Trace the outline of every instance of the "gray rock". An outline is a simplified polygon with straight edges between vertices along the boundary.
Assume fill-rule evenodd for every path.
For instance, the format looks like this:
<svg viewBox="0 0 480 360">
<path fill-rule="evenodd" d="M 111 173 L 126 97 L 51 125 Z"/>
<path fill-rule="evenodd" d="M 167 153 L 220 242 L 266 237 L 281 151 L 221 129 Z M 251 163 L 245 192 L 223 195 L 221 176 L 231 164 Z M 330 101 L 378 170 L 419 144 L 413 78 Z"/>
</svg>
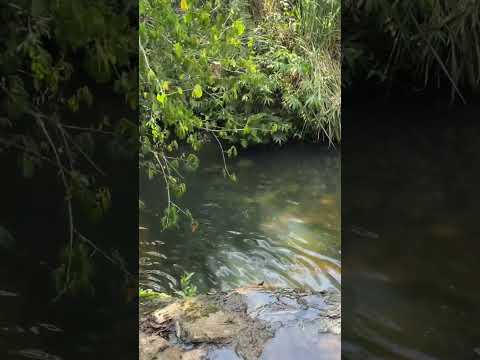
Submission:
<svg viewBox="0 0 480 360">
<path fill-rule="evenodd" d="M 249 360 L 258 359 L 263 360 L 300 359 L 305 360 L 340 359 L 341 308 L 340 293 L 336 290 L 317 292 L 271 288 L 264 286 L 253 286 L 236 289 L 228 292 L 203 295 L 189 299 L 176 301 L 153 311 L 142 317 L 140 323 L 140 351 L 142 360 L 167 359 L 196 359 L 212 360 L 216 359 Z"/>
</svg>

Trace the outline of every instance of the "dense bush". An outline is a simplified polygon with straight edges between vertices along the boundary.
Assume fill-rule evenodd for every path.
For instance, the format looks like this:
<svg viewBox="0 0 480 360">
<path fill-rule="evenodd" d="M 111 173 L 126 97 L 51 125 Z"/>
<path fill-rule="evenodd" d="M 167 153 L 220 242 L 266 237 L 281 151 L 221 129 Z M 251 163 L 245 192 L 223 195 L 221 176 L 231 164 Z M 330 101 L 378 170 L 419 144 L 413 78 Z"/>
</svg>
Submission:
<svg viewBox="0 0 480 360">
<path fill-rule="evenodd" d="M 189 213 L 177 206 L 174 200 L 186 191 L 186 185 L 182 179 L 181 170 L 194 169 L 199 165 L 196 153 L 205 142 L 212 141 L 218 145 L 224 159 L 224 174 L 234 181 L 236 176 L 229 172 L 225 158 L 236 155 L 239 149 L 262 143 L 282 144 L 292 139 L 339 141 L 340 134 L 339 1 L 326 1 L 322 2 L 304 1 L 294 2 L 256 1 L 249 3 L 235 2 L 182 0 L 178 2 L 167 0 L 140 0 L 140 95 L 141 125 L 140 129 L 141 165 L 151 177 L 158 175 L 164 179 L 168 201 L 162 223 L 166 227 L 175 225 L 181 212 L 190 217 Z"/>
<path fill-rule="evenodd" d="M 76 1 L 25 0 L 12 2 L 2 2 L 0 15 L 2 43 L 0 47 L 0 91 L 2 95 L 0 122 L 0 152 L 2 156 L 17 156 L 19 165 L 18 169 L 1 169 L 11 175 L 16 170 L 29 179 L 40 173 L 45 177 L 59 177 L 59 193 L 64 195 L 66 220 L 64 248 L 55 273 L 59 292 L 74 291 L 87 286 L 92 278 L 91 253 L 104 245 L 89 241 L 78 224 L 83 220 L 97 225 L 109 209 L 111 197 L 107 179 L 109 169 L 99 165 L 101 161 L 108 164 L 114 159 L 120 161 L 133 155 L 137 146 L 137 127 L 135 118 L 127 118 L 129 110 L 133 115 L 138 104 L 136 56 L 137 39 L 135 9 L 128 5 L 128 1 Z M 109 109 L 112 104 L 124 106 L 115 113 Z M 20 187 L 9 191 L 23 191 Z M 104 114 L 119 116 L 107 118 Z M 39 185 L 33 179 L 31 186 Z M 57 189 L 51 189 L 53 197 Z"/>
<path fill-rule="evenodd" d="M 409 0 L 393 2 L 378 0 L 368 0 L 356 1 L 346 0 L 342 9 L 344 24 L 343 78 L 345 86 L 349 86 L 353 81 L 371 78 L 381 82 L 409 79 L 412 84 L 440 87 L 444 85 L 450 86 L 452 95 L 462 99 L 461 89 L 478 89 L 480 84 L 480 2 L 468 0 Z"/>
</svg>

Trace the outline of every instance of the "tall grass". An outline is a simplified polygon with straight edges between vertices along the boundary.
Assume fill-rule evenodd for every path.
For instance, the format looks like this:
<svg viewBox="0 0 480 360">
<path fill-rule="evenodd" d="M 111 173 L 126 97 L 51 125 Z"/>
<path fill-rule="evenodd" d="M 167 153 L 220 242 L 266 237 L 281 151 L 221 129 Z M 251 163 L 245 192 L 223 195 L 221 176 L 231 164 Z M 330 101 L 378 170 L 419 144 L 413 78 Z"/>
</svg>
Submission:
<svg viewBox="0 0 480 360">
<path fill-rule="evenodd" d="M 250 14 L 257 14 L 252 17 L 256 27 L 255 34 L 262 44 L 264 63 L 275 70 L 273 77 L 278 81 L 284 107 L 293 118 L 292 122 L 295 126 L 295 134 L 302 138 L 308 137 L 316 140 L 327 139 L 330 143 L 339 142 L 341 138 L 341 60 L 340 55 L 341 39 L 341 0 L 249 0 Z"/>
<path fill-rule="evenodd" d="M 340 27 L 340 20 L 341 4 L 339 0 L 297 0 L 296 6 L 300 20 L 300 31 L 304 40 L 317 48 L 321 46 L 328 49 L 334 49 L 339 46 L 341 30 Z"/>
<path fill-rule="evenodd" d="M 360 63 L 346 58 L 347 72 L 363 76 L 372 71 L 372 65 L 379 74 L 383 74 L 385 79 L 394 78 L 398 74 L 409 73 L 415 82 L 422 82 L 425 86 L 432 85 L 441 87 L 447 84 L 451 89 L 452 95 L 463 99 L 460 88 L 480 89 L 480 1 L 464 0 L 405 0 L 392 3 L 381 0 L 344 0 L 344 18 L 349 21 L 346 31 L 347 54 L 357 54 L 362 52 L 358 58 L 370 57 L 373 61 Z M 365 42 L 375 37 L 382 45 L 374 47 Z"/>
<path fill-rule="evenodd" d="M 312 128 L 317 138 L 323 135 L 331 142 L 341 140 L 341 75 L 340 52 L 340 37 L 341 33 L 340 22 L 341 5 L 340 0 L 297 0 L 296 5 L 299 18 L 301 41 L 304 46 L 304 51 L 306 58 L 313 70 L 308 78 L 303 81 L 302 88 L 308 95 L 302 115 L 306 124 Z M 316 101 L 311 101 L 314 97 Z"/>
<path fill-rule="evenodd" d="M 328 51 L 322 50 L 316 50 L 310 54 L 309 60 L 312 64 L 314 70 L 312 78 L 307 82 L 308 90 L 319 99 L 318 111 L 307 111 L 307 115 L 311 120 L 311 124 L 316 131 L 317 139 L 323 134 L 332 142 L 341 140 L 341 65 L 339 60 Z"/>
<path fill-rule="evenodd" d="M 309 137 L 318 140 L 325 138 L 332 143 L 341 141 L 341 60 L 340 56 L 341 38 L 341 0 L 216 0 L 227 12 L 238 8 L 248 26 L 254 28 L 254 36 L 263 49 L 260 53 L 266 66 L 274 68 L 279 72 L 272 75 L 280 84 L 283 105 L 293 117 L 298 118 L 293 122 L 297 125 L 296 133 L 303 137 Z M 285 52 L 289 53 L 289 59 L 274 63 L 279 58 L 284 58 Z"/>
</svg>

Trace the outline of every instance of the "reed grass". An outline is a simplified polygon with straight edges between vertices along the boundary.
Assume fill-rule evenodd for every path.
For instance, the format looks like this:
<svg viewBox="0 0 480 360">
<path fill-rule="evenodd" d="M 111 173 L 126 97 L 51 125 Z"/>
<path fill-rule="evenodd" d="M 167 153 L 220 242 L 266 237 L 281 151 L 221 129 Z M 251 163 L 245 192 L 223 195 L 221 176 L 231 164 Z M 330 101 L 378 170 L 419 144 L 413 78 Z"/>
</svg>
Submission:
<svg viewBox="0 0 480 360">
<path fill-rule="evenodd" d="M 339 0 L 298 0 L 296 7 L 299 12 L 301 41 L 304 45 L 305 55 L 313 70 L 310 77 L 303 82 L 302 89 L 308 96 L 302 116 L 306 124 L 311 127 L 317 139 L 324 135 L 330 143 L 341 140 L 341 76 L 340 41 L 341 35 L 340 18 L 341 4 Z"/>
<path fill-rule="evenodd" d="M 428 86 L 442 87 L 446 85 L 450 87 L 452 96 L 463 100 L 462 91 L 480 89 L 480 1 L 473 0 L 407 0 L 392 2 L 380 0 L 345 0 L 343 15 L 347 22 L 346 31 L 347 56 L 354 54 L 359 58 L 373 56 L 374 60 L 363 62 L 345 59 L 347 78 L 351 75 L 358 79 L 373 71 L 383 75 L 384 79 L 395 79 L 398 74 L 409 73 L 412 81 Z M 375 48 L 371 44 L 367 44 L 374 37 L 383 43 Z M 389 56 L 381 55 L 382 51 Z"/>
</svg>

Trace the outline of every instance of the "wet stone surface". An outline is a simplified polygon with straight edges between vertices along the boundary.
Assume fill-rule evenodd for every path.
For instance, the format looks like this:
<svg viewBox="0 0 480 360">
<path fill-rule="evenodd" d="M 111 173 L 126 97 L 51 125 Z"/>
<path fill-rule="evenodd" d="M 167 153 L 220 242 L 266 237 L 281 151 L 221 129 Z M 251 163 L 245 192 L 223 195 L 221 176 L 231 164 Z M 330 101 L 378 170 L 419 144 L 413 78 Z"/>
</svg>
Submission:
<svg viewBox="0 0 480 360">
<path fill-rule="evenodd" d="M 262 286 L 238 288 L 232 291 L 200 296 L 190 299 L 173 302 L 142 316 L 140 323 L 140 360 L 198 359 L 245 360 L 303 359 L 307 360 L 340 359 L 340 340 L 341 316 L 340 293 L 336 290 L 317 292 L 270 288 Z"/>
</svg>

